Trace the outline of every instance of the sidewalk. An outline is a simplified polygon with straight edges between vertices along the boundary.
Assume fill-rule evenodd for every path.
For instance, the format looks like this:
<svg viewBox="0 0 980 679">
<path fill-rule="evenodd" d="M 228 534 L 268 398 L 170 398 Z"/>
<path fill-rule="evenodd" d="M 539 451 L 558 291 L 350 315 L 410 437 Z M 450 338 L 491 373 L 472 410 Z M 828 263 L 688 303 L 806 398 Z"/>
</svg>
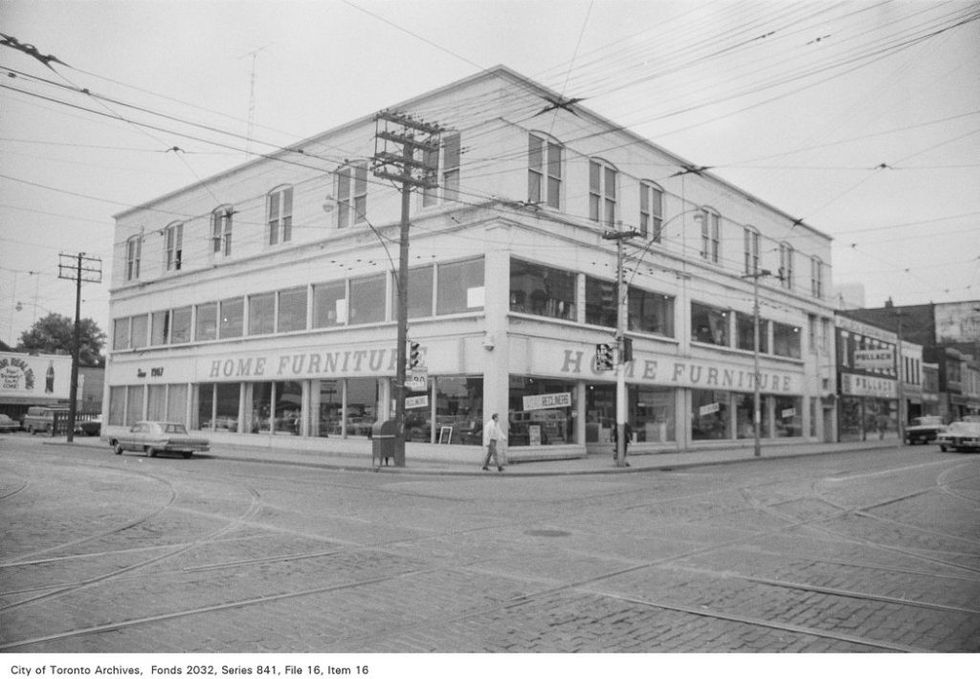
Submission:
<svg viewBox="0 0 980 679">
<path fill-rule="evenodd" d="M 724 464 L 752 462 L 824 454 L 858 452 L 902 445 L 896 439 L 858 442 L 770 445 L 761 447 L 761 457 L 755 457 L 752 446 L 646 454 L 631 454 L 628 458 L 629 467 L 616 467 L 610 456 L 605 454 L 576 459 L 513 462 L 501 474 L 492 467 L 490 472 L 481 471 L 481 458 L 476 456 L 473 449 L 462 450 L 448 446 L 437 452 L 426 450 L 418 452 L 406 451 L 406 467 L 382 466 L 378 472 L 388 474 L 526 476 L 548 476 L 633 473 Z M 249 462 L 285 464 L 350 471 L 373 471 L 371 454 L 223 444 L 213 444 L 210 451 L 200 456 Z M 76 446 L 104 449 L 107 454 L 112 454 L 108 444 L 97 437 L 76 436 L 73 443 L 57 438 L 46 441 L 45 445 Z"/>
</svg>

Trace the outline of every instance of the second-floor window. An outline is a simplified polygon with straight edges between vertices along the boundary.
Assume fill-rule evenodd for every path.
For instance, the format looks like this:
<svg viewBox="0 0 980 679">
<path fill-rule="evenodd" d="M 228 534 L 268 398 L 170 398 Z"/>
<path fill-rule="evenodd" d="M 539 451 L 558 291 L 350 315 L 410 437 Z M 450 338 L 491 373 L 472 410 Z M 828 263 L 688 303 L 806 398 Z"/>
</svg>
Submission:
<svg viewBox="0 0 980 679">
<path fill-rule="evenodd" d="M 703 259 L 713 263 L 720 263 L 720 244 L 721 240 L 720 231 L 720 214 L 711 210 L 706 209 L 701 212 L 700 218 L 702 239 L 701 255 Z"/>
<path fill-rule="evenodd" d="M 531 133 L 529 137 L 528 166 L 528 203 L 542 203 L 552 208 L 560 209 L 562 178 L 562 155 L 563 149 L 561 145 L 545 137 Z"/>
<path fill-rule="evenodd" d="M 338 228 L 345 228 L 366 221 L 367 183 L 367 164 L 361 160 L 343 166 L 337 172 Z"/>
<path fill-rule="evenodd" d="M 754 274 L 759 270 L 760 252 L 760 233 L 751 227 L 744 227 L 744 273 L 748 275 Z"/>
<path fill-rule="evenodd" d="M 779 276 L 782 287 L 788 290 L 793 290 L 794 261 L 794 250 L 788 243 L 780 243 L 779 247 L 780 257 L 780 263 Z"/>
<path fill-rule="evenodd" d="M 267 195 L 267 212 L 268 244 L 274 245 L 280 242 L 284 243 L 291 240 L 293 200 L 293 189 L 290 185 L 275 190 Z"/>
<path fill-rule="evenodd" d="M 182 246 L 183 224 L 173 224 L 165 228 L 164 232 L 165 246 L 165 266 L 167 271 L 176 271 L 181 269 L 182 265 Z"/>
<path fill-rule="evenodd" d="M 137 235 L 129 238 L 126 243 L 126 281 L 137 280 L 140 275 L 140 266 L 141 256 L 142 236 Z"/>
<path fill-rule="evenodd" d="M 616 188 L 617 170 L 602 160 L 590 160 L 589 185 L 589 215 L 591 220 L 601 223 L 610 228 L 615 226 L 616 220 Z"/>
<path fill-rule="evenodd" d="M 213 254 L 220 254 L 227 256 L 231 254 L 232 232 L 232 221 L 233 211 L 230 206 L 223 206 L 211 213 L 212 243 L 212 250 Z"/>
<path fill-rule="evenodd" d="M 811 260 L 811 290 L 812 296 L 818 299 L 823 299 L 823 262 L 817 257 L 813 257 Z"/>
<path fill-rule="evenodd" d="M 658 186 L 645 182 L 640 182 L 640 213 L 639 228 L 642 238 L 649 238 L 653 241 L 658 243 L 662 241 L 663 216 L 663 192 Z"/>
<path fill-rule="evenodd" d="M 428 187 L 423 190 L 422 205 L 427 206 L 438 204 L 441 188 L 441 196 L 444 201 L 452 201 L 458 199 L 459 185 L 461 152 L 460 133 L 451 133 L 444 136 L 440 149 L 426 152 L 426 165 L 431 168 L 436 179 L 437 185 Z"/>
</svg>

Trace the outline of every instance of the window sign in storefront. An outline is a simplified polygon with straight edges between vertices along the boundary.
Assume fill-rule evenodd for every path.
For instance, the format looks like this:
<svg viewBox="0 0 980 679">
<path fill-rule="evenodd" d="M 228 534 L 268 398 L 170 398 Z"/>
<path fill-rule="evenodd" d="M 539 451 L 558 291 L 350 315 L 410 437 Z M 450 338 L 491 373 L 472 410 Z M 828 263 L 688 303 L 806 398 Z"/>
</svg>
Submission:
<svg viewBox="0 0 980 679">
<path fill-rule="evenodd" d="M 527 411 L 557 408 L 570 407 L 572 402 L 572 396 L 570 392 L 565 393 L 551 394 L 545 394 L 523 397 L 523 409 Z"/>
<path fill-rule="evenodd" d="M 575 443 L 574 419 L 576 411 L 573 383 L 563 381 L 515 376 L 510 378 L 509 417 L 506 431 L 511 446 L 531 446 L 532 436 L 542 446 Z M 538 430 L 531 429 L 538 426 Z"/>
<path fill-rule="evenodd" d="M 708 390 L 691 390 L 691 418 L 692 440 L 717 440 L 731 438 L 731 418 L 729 402 L 731 395 L 727 392 Z"/>
<path fill-rule="evenodd" d="M 800 437 L 804 436 L 802 413 L 802 398 L 796 397 L 778 396 L 774 401 L 776 417 L 775 422 L 776 426 L 775 437 Z"/>
</svg>

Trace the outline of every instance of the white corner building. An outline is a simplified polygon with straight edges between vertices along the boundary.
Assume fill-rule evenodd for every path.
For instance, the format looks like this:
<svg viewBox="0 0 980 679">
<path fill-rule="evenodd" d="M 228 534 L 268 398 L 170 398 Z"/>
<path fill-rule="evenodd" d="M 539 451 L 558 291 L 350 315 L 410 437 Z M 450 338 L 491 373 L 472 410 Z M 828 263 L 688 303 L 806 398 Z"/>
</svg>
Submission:
<svg viewBox="0 0 980 679">
<path fill-rule="evenodd" d="M 411 205 L 408 338 L 420 345 L 421 360 L 408 404 L 406 457 L 428 445 L 478 461 L 482 422 L 499 412 L 511 460 L 609 455 L 616 410 L 616 375 L 596 365 L 596 345 L 614 343 L 617 321 L 617 245 L 612 232 L 637 231 L 623 242 L 627 338 L 632 339 L 632 361 L 625 366 L 632 454 L 752 445 L 756 432 L 752 409 L 758 357 L 762 445 L 791 445 L 836 440 L 830 237 L 579 105 L 557 106 L 560 95 L 500 66 L 389 108 L 441 127 L 437 189 L 413 191 Z M 177 420 L 219 442 L 335 451 L 371 452 L 371 426 L 390 417 L 396 364 L 396 291 L 401 187 L 372 173 L 377 121 L 372 114 L 116 215 L 105 433 L 143 419 Z M 760 334 L 758 355 L 754 345 L 754 283 L 758 283 Z"/>
</svg>

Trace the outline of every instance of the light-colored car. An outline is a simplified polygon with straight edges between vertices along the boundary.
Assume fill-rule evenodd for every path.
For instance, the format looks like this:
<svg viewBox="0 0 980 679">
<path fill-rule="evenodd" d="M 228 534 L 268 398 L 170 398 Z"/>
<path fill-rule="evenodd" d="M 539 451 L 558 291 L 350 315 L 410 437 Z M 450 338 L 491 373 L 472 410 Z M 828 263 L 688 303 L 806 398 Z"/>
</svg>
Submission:
<svg viewBox="0 0 980 679">
<path fill-rule="evenodd" d="M 924 416 L 913 418 L 910 425 L 905 430 L 905 443 L 912 445 L 920 442 L 925 443 L 935 440 L 938 434 L 946 429 L 941 416 Z"/>
<path fill-rule="evenodd" d="M 121 454 L 124 450 L 145 452 L 150 458 L 161 452 L 171 452 L 180 453 L 187 459 L 195 452 L 209 451 L 209 440 L 189 435 L 184 424 L 160 421 L 142 421 L 136 423 L 124 434 L 114 435 L 109 438 L 109 444 L 117 455 Z"/>
<path fill-rule="evenodd" d="M 11 432 L 21 430 L 21 424 L 10 418 L 8 415 L 0 413 L 0 432 Z"/>
<path fill-rule="evenodd" d="M 949 449 L 956 451 L 965 450 L 980 451 L 980 421 L 958 421 L 950 424 L 945 430 L 937 435 L 936 441 L 943 452 Z"/>
</svg>

